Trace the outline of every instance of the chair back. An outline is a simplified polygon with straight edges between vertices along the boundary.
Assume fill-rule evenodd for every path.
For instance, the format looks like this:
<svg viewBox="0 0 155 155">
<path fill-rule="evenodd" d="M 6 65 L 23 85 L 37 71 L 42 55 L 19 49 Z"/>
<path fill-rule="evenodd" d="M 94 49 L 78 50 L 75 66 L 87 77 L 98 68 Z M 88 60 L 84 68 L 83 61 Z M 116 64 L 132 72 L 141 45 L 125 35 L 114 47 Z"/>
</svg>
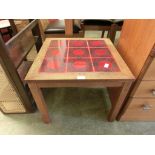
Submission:
<svg viewBox="0 0 155 155">
<path fill-rule="evenodd" d="M 5 44 L 1 37 L 0 38 L 0 66 L 3 71 L 6 76 L 7 77 L 2 79 L 5 81 L 9 80 L 10 87 L 6 86 L 4 87 L 9 88 L 13 91 L 7 91 L 8 95 L 14 91 L 15 95 L 11 95 L 11 97 L 9 101 L 5 101 L 5 102 L 1 101 L 2 96 L 0 99 L 0 110 L 5 113 L 22 113 L 35 111 L 34 110 L 33 100 L 30 92 L 28 89 L 27 85 L 24 80 L 25 77 L 31 65 L 31 64 L 26 58 L 29 53 L 34 46 L 35 45 L 38 52 L 42 44 L 42 42 L 39 29 L 38 20 L 31 20 L 29 24 L 14 36 L 6 43 Z M 20 102 L 13 102 L 14 100 L 18 100 Z M 13 106 L 9 106 L 7 105 L 11 105 L 14 104 Z M 16 110 L 13 109 L 17 106 Z M 5 83 L 7 82 L 2 82 Z"/>
<path fill-rule="evenodd" d="M 41 40 L 41 36 L 34 36 L 33 33 L 34 27 L 35 29 L 38 23 L 38 20 L 33 20 L 33 21 L 29 23 L 26 27 L 19 32 L 6 43 L 7 51 L 7 53 L 13 63 L 16 69 L 17 68 L 21 65 L 21 64 L 24 59 L 26 59 L 26 57 L 32 48 L 38 41 L 39 40 Z M 40 46 L 41 48 L 41 45 Z"/>
</svg>

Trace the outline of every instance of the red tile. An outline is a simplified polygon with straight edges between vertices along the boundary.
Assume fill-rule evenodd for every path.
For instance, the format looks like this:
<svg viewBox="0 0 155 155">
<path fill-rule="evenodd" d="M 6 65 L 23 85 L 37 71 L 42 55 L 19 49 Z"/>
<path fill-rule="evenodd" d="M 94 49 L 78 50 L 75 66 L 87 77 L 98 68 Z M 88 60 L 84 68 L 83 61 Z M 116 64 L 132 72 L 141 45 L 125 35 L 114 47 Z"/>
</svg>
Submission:
<svg viewBox="0 0 155 155">
<path fill-rule="evenodd" d="M 40 71 L 41 72 L 65 72 L 66 63 L 61 59 L 55 59 L 57 58 L 50 59 L 52 58 L 48 59 L 49 58 L 45 59 L 44 60 L 41 66 Z"/>
<path fill-rule="evenodd" d="M 58 48 L 62 47 L 66 47 L 67 49 L 68 45 L 68 40 L 58 40 L 60 41 L 56 40 L 52 40 L 50 43 L 49 47 L 60 47 Z"/>
<path fill-rule="evenodd" d="M 69 47 L 87 47 L 87 43 L 86 40 L 70 40 L 69 43 Z"/>
<path fill-rule="evenodd" d="M 79 58 L 74 58 L 72 59 L 68 59 L 67 70 L 69 72 L 92 72 L 93 70 L 92 69 L 92 65 L 90 59 L 86 59 L 82 58 L 78 59 Z"/>
<path fill-rule="evenodd" d="M 92 61 L 93 59 L 93 64 L 96 72 L 103 72 L 101 71 L 108 72 L 116 72 L 120 71 L 119 68 L 115 62 L 114 59 L 110 58 L 93 58 Z"/>
<path fill-rule="evenodd" d="M 61 57 L 62 58 L 66 56 L 67 54 L 67 50 L 69 49 L 65 48 L 66 49 L 58 48 L 48 48 L 45 58 L 57 57 Z"/>
<path fill-rule="evenodd" d="M 87 48 L 69 48 L 69 52 L 68 56 L 69 58 L 72 57 L 90 57 L 89 52 Z"/>
<path fill-rule="evenodd" d="M 58 41 L 59 40 L 52 40 L 50 43 L 49 47 L 58 47 L 59 46 Z"/>
<path fill-rule="evenodd" d="M 106 47 L 106 45 L 104 41 L 102 40 L 88 40 L 88 43 L 89 47 Z"/>
<path fill-rule="evenodd" d="M 112 56 L 109 50 L 107 49 L 109 48 L 90 48 L 90 52 L 92 57 L 112 57 Z"/>
<path fill-rule="evenodd" d="M 68 48 L 68 40 L 60 40 L 59 43 L 59 47 L 62 48 Z"/>
</svg>

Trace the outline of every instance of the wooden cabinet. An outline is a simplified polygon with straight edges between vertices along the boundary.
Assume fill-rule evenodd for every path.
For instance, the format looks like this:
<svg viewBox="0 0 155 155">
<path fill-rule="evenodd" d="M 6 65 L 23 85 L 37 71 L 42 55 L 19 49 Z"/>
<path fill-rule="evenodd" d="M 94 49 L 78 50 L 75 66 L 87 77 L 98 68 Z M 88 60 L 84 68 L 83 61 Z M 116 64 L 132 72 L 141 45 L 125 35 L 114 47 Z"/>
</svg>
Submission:
<svg viewBox="0 0 155 155">
<path fill-rule="evenodd" d="M 122 31 L 120 39 L 118 43 L 117 48 L 120 53 L 127 64 L 135 76 L 137 78 L 130 91 L 127 98 L 126 99 L 118 117 L 119 120 L 124 121 L 137 121 L 135 120 L 144 121 L 155 121 L 155 20 L 125 20 Z"/>
<path fill-rule="evenodd" d="M 121 120 L 130 120 L 135 121 L 139 120 L 148 121 L 146 120 L 154 121 L 155 119 L 155 99 L 151 98 L 130 98 L 128 99 L 129 105 L 125 112 L 121 117 Z"/>
<path fill-rule="evenodd" d="M 140 81 L 140 83 L 135 92 L 132 96 L 135 97 L 144 97 L 155 98 L 155 81 Z"/>
<path fill-rule="evenodd" d="M 155 60 L 154 58 L 150 65 L 148 69 L 147 69 L 145 74 L 143 78 L 143 80 L 151 80 L 155 81 Z"/>
</svg>

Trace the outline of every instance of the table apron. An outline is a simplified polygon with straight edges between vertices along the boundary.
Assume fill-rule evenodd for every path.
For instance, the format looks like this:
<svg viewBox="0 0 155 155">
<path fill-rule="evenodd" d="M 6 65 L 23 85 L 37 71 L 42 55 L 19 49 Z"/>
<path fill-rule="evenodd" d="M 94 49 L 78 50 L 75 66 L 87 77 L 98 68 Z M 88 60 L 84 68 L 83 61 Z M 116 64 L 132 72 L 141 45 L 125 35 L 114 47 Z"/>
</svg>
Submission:
<svg viewBox="0 0 155 155">
<path fill-rule="evenodd" d="M 86 88 L 97 88 L 112 87 L 122 87 L 124 83 L 125 82 L 119 81 L 85 81 L 79 80 L 81 81 L 69 81 L 63 82 L 65 81 L 53 82 L 47 82 L 49 81 L 44 82 L 40 82 L 36 81 L 37 86 L 41 88 L 59 87 L 78 87 L 83 88 L 81 87 Z"/>
</svg>

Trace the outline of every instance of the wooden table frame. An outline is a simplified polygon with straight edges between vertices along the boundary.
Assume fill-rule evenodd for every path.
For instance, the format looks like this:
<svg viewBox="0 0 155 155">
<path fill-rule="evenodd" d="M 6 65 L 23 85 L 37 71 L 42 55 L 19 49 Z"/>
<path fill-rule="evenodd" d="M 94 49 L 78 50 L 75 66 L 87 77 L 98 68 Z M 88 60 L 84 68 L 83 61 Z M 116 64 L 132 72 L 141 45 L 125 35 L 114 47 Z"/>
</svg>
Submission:
<svg viewBox="0 0 155 155">
<path fill-rule="evenodd" d="M 108 89 L 112 105 L 112 107 L 109 113 L 108 120 L 111 121 L 115 120 L 121 108 L 132 83 L 134 81 L 134 77 L 123 60 L 119 55 L 117 51 L 113 46 L 110 40 L 108 39 L 104 39 L 114 53 L 112 52 L 114 58 L 118 57 L 116 61 L 121 71 L 120 73 L 109 73 L 105 74 L 101 73 L 96 73 L 96 75 L 87 72 L 89 78 L 86 80 L 78 80 L 74 77 L 77 76 L 77 73 L 69 73 L 64 75 L 64 76 L 56 74 L 54 75 L 56 76 L 50 76 L 51 80 L 46 74 L 42 76 L 39 76 L 38 70 L 40 67 L 42 63 L 42 59 L 43 59 L 46 53 L 47 48 L 51 39 L 46 39 L 45 43 L 44 43 L 42 48 L 38 55 L 25 79 L 28 83 L 30 89 L 38 107 L 39 111 L 41 112 L 42 118 L 45 123 L 49 123 L 50 121 L 50 116 L 49 116 L 47 107 L 42 93 L 41 88 L 45 88 L 64 87 L 70 87 L 91 88 L 101 88 L 108 87 Z"/>
</svg>

